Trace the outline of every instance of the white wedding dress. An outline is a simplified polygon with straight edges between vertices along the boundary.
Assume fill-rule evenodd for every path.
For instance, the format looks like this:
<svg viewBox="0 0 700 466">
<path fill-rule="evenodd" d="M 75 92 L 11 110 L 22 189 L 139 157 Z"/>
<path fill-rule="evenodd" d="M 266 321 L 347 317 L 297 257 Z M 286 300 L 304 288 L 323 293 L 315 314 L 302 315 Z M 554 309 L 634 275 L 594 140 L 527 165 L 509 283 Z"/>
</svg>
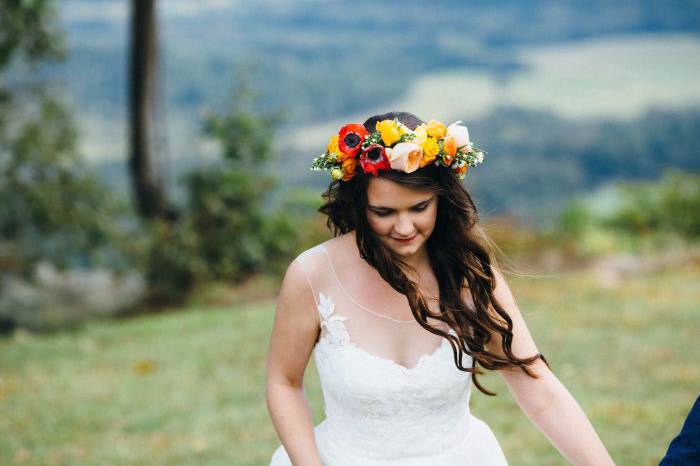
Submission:
<svg viewBox="0 0 700 466">
<path fill-rule="evenodd" d="M 484 466 L 507 465 L 503 452 L 490 428 L 482 421 L 470 414 L 471 375 L 456 368 L 451 347 L 446 339 L 425 330 L 410 316 L 410 320 L 393 318 L 390 313 L 378 312 L 366 305 L 373 299 L 360 300 L 362 286 L 353 291 L 352 282 L 363 282 L 357 278 L 358 270 L 345 270 L 342 263 L 334 267 L 333 251 L 321 244 L 304 252 L 296 259 L 302 266 L 315 300 L 321 325 L 320 337 L 314 348 L 314 355 L 324 397 L 325 419 L 315 427 L 315 440 L 324 466 L 458 466 Z M 288 466 L 292 464 L 282 445 L 272 455 L 270 466 Z M 465 354 L 462 365 L 470 368 L 471 358 Z M 401 354 L 401 363 L 391 358 L 390 354 Z M 371 274 L 364 270 L 363 277 Z"/>
</svg>

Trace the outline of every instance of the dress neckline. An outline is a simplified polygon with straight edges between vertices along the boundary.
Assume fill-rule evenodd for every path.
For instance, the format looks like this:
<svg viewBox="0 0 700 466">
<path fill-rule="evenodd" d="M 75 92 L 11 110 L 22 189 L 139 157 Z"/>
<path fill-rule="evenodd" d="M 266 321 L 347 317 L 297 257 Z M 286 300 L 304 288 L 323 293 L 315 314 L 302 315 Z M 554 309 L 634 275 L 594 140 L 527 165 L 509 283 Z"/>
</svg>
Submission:
<svg viewBox="0 0 700 466">
<path fill-rule="evenodd" d="M 348 348 L 360 354 L 365 357 L 393 367 L 401 372 L 405 374 L 411 374 L 418 371 L 422 365 L 426 364 L 430 360 L 438 356 L 449 344 L 448 340 L 443 337 L 441 343 L 434 349 L 428 353 L 421 355 L 413 366 L 409 367 L 394 360 L 388 357 L 380 356 L 372 353 L 355 344 L 355 343 L 351 341 L 343 345 L 343 347 Z M 319 340 L 317 344 L 324 344 L 334 346 L 326 340 Z"/>
<path fill-rule="evenodd" d="M 394 322 L 410 324 L 411 323 L 417 324 L 417 320 L 413 319 L 407 320 L 397 319 L 384 315 L 367 307 L 355 299 L 344 286 L 337 275 L 335 267 L 328 251 L 324 244 L 321 243 L 320 246 L 326 256 L 329 263 L 332 274 L 336 283 L 349 300 L 364 311 L 381 318 L 389 320 Z"/>
<path fill-rule="evenodd" d="M 344 322 L 347 318 L 347 316 L 335 314 L 335 304 L 333 298 L 321 292 L 319 296 L 317 308 L 321 319 L 321 327 L 326 329 L 325 334 L 317 342 L 315 347 L 321 344 L 331 345 L 329 347 L 342 347 L 352 350 L 361 355 L 392 367 L 407 375 L 418 371 L 421 366 L 431 359 L 435 357 L 451 344 L 446 337 L 442 337 L 439 345 L 431 351 L 420 356 L 414 365 L 409 367 L 391 358 L 377 355 L 357 345 L 352 339 L 345 326 Z M 453 336 L 456 336 L 456 332 L 449 328 L 448 333 Z"/>
</svg>

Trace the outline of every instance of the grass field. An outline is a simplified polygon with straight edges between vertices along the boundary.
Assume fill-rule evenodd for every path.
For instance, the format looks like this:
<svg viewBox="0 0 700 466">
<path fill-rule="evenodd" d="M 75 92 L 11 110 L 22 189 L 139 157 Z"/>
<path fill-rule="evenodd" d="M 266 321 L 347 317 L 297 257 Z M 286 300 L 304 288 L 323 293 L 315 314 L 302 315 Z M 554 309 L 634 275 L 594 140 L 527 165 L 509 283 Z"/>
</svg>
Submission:
<svg viewBox="0 0 700 466">
<path fill-rule="evenodd" d="M 43 336 L 22 333 L 0 340 L 0 464 L 55 465 L 265 465 L 278 442 L 267 414 L 264 397 L 264 362 L 273 315 L 272 302 L 240 308 L 222 307 L 211 309 L 192 307 L 183 312 L 147 316 L 126 321 L 92 323 L 79 331 Z M 697 341 L 700 318 L 700 269 L 688 267 L 626 278 L 614 287 L 606 286 L 588 272 L 566 273 L 553 278 L 509 278 L 511 286 L 541 351 L 548 357 L 556 373 L 583 407 L 619 465 L 656 465 L 700 391 L 700 346 Z M 512 465 L 557 465 L 566 463 L 521 412 L 497 375 L 485 377 L 486 386 L 500 393 L 495 399 L 474 392 L 471 409 L 492 427 Z M 307 391 L 317 423 L 322 419 L 322 402 L 314 365 L 307 371 Z"/>
</svg>

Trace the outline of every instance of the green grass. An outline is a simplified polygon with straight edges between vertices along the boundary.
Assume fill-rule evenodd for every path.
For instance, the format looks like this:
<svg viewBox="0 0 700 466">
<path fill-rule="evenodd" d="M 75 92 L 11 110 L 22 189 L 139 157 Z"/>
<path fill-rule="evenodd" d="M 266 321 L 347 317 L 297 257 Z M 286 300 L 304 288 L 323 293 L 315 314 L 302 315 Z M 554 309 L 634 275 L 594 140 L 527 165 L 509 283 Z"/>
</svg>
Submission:
<svg viewBox="0 0 700 466">
<path fill-rule="evenodd" d="M 80 331 L 43 336 L 21 333 L 0 341 L 0 464 L 57 465 L 87 464 L 92 465 L 132 464 L 165 465 L 217 464 L 266 465 L 278 442 L 266 410 L 264 395 L 264 365 L 273 312 L 271 303 L 242 308 L 190 309 L 184 312 L 148 316 L 120 322 L 93 322 Z M 624 280 L 616 287 L 606 287 L 586 272 L 547 278 L 509 278 L 511 286 L 541 351 L 547 356 L 556 373 L 582 406 L 619 465 L 656 465 L 679 428 L 700 388 L 700 349 L 695 338 L 700 320 L 700 270 L 691 267 L 642 275 Z M 500 395 L 493 399 L 474 391 L 471 410 L 492 427 L 512 465 L 552 465 L 567 464 L 519 409 L 499 377 L 493 373 L 481 380 Z M 307 373 L 307 390 L 317 423 L 322 419 L 322 400 L 313 363 Z"/>
</svg>

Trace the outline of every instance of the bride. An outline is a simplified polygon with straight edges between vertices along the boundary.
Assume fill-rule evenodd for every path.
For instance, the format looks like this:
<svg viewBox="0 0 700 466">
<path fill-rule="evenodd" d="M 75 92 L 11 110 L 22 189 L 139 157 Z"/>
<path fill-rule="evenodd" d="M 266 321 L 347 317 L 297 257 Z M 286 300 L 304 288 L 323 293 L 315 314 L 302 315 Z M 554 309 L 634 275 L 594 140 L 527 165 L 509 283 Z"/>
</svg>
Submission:
<svg viewBox="0 0 700 466">
<path fill-rule="evenodd" d="M 458 122 L 448 127 L 434 120 L 424 123 L 411 113 L 397 112 L 370 117 L 364 124 L 346 124 L 330 141 L 325 153 L 313 160 L 312 168 L 330 170 L 332 179 L 321 208 L 335 237 L 300 254 L 288 267 L 280 292 L 268 355 L 266 393 L 269 412 L 282 444 L 272 456 L 271 465 L 381 466 L 396 465 L 506 465 L 506 459 L 491 429 L 468 411 L 472 384 L 483 393 L 494 395 L 477 381 L 483 369 L 499 371 L 523 411 L 570 463 L 578 465 L 610 465 L 613 461 L 581 408 L 553 373 L 536 346 L 479 227 L 475 203 L 459 181 L 469 169 L 484 161 L 484 151 L 471 144 L 467 129 Z M 315 428 L 303 389 L 303 377 L 312 351 L 321 380 L 326 418 Z"/>
</svg>

